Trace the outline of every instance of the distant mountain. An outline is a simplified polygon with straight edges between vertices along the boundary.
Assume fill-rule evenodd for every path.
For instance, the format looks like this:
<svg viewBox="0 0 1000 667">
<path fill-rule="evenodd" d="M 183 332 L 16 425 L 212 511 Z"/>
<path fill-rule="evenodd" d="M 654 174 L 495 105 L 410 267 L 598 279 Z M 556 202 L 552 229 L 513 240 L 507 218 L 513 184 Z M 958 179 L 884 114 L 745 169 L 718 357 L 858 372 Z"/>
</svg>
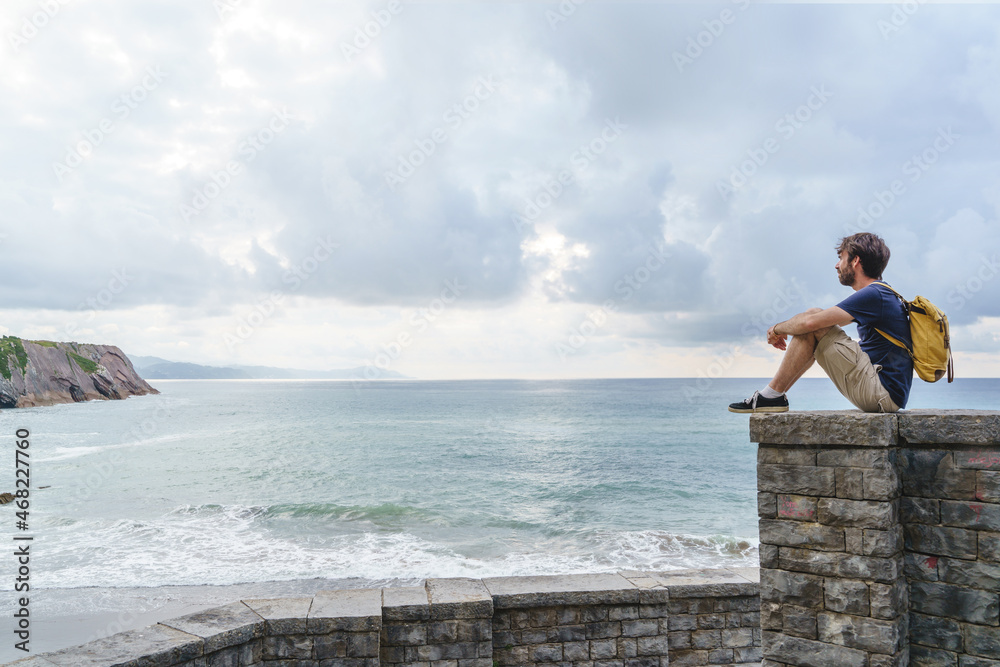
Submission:
<svg viewBox="0 0 1000 667">
<path fill-rule="evenodd" d="M 151 356 L 130 355 L 129 358 L 137 372 L 147 379 L 352 379 L 365 378 L 365 367 L 323 371 L 316 371 L 258 366 L 244 366 L 220 367 L 181 362 L 174 362 Z M 395 371 L 380 370 L 379 379 L 406 379 L 407 377 Z"/>
<path fill-rule="evenodd" d="M 216 367 L 180 362 L 162 362 L 139 368 L 138 372 L 145 378 L 150 380 L 159 379 L 253 379 L 247 373 L 231 368 Z"/>
<path fill-rule="evenodd" d="M 140 371 L 145 368 L 153 365 L 167 363 L 174 363 L 165 359 L 153 356 L 128 355 L 130 360 L 132 363 L 135 370 Z"/>
</svg>

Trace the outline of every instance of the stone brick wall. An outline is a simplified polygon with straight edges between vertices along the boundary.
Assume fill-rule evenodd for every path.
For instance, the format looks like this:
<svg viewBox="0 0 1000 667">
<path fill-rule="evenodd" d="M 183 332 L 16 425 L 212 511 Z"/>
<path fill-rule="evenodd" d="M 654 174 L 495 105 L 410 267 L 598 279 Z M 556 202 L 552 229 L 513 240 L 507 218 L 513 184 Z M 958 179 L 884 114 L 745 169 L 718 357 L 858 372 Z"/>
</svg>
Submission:
<svg viewBox="0 0 1000 667">
<path fill-rule="evenodd" d="M 515 577 L 484 580 L 493 595 L 495 608 L 493 624 L 494 658 L 498 667 L 551 664 L 566 667 L 651 667 L 717 665 L 760 665 L 759 602 L 756 568 L 748 569 L 683 571 L 652 573 L 635 571 L 566 577 Z"/>
<path fill-rule="evenodd" d="M 378 667 L 379 633 L 382 624 L 381 595 L 379 590 L 362 589 L 358 590 L 323 591 L 310 598 L 266 600 L 249 600 L 242 602 L 249 611 L 265 620 L 265 629 L 260 660 L 249 664 L 272 664 L 299 665 L 335 664 L 339 667 Z M 247 664 L 241 661 L 219 663 L 230 667 Z M 211 667 L 214 663 L 208 659 L 206 667 Z"/>
<path fill-rule="evenodd" d="M 811 423 L 806 433 L 787 427 L 788 420 L 772 420 L 770 432 L 754 434 L 767 441 L 758 448 L 758 501 L 760 521 L 761 603 L 765 664 L 801 666 L 803 655 L 816 664 L 862 667 L 887 667 L 907 664 L 905 599 L 906 587 L 903 575 L 903 542 L 899 520 L 899 477 L 890 445 L 895 443 L 895 416 L 879 415 L 858 419 L 850 438 L 864 446 L 815 443 L 834 439 L 819 423 Z M 790 443 L 792 432 L 801 443 Z"/>
<path fill-rule="evenodd" d="M 917 415 L 900 425 L 900 434 L 904 444 L 900 450 L 902 485 L 901 519 L 905 540 L 905 572 L 910 584 L 910 638 L 911 664 L 923 666 L 1000 667 L 1000 440 L 996 420 L 983 415 L 942 414 Z"/>
<path fill-rule="evenodd" d="M 620 574 L 601 575 L 597 574 L 559 580 L 545 577 L 521 577 L 488 579 L 484 581 L 494 594 L 493 642 L 496 664 L 500 667 L 550 663 L 578 667 L 602 667 L 606 665 L 627 665 L 631 667 L 658 667 L 668 664 L 667 590 L 654 583 L 642 590 Z"/>
<path fill-rule="evenodd" d="M 761 660 L 760 599 L 759 587 L 741 583 L 724 577 L 716 577 L 710 582 L 685 582 L 685 573 L 667 573 L 659 577 L 670 591 L 667 620 L 669 627 L 670 660 L 673 667 L 692 665 L 759 665 Z"/>
<path fill-rule="evenodd" d="M 428 581 L 425 587 L 399 588 L 387 588 L 383 590 L 383 623 L 381 637 L 381 666 L 412 665 L 422 667 L 493 667 L 493 647 L 491 625 L 493 602 L 489 592 L 480 580 L 462 579 L 438 579 Z"/>
<path fill-rule="evenodd" d="M 761 545 L 761 618 L 764 666 L 830 666 L 1000 667 L 1000 493 L 1000 413 L 976 411 L 912 411 L 896 415 L 866 414 L 853 411 L 754 415 L 751 419 L 751 439 L 758 443 L 758 498 Z"/>
<path fill-rule="evenodd" d="M 542 665 L 556 667 L 665 667 L 671 665 L 760 665 L 757 568 L 731 570 L 653 572 L 485 579 L 431 579 L 419 587 L 323 591 L 310 598 L 247 600 L 124 633 L 81 646 L 17 661 L 20 667 L 51 667 L 55 665 L 120 665 L 130 667 L 255 667 L 269 665 L 284 667 L 485 667 Z"/>
</svg>

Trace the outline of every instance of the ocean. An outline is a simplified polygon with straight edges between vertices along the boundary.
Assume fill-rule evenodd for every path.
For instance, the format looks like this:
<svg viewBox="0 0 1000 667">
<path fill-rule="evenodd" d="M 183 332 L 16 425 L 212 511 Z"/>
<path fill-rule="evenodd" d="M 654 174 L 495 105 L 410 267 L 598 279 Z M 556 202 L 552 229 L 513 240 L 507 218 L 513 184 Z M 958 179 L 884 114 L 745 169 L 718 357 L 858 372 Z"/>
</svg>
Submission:
<svg viewBox="0 0 1000 667">
<path fill-rule="evenodd" d="M 747 416 L 727 412 L 727 403 L 745 398 L 764 381 L 749 379 L 546 380 L 542 381 L 158 381 L 161 395 L 0 412 L 10 465 L 1 491 L 13 490 L 14 431 L 30 430 L 31 510 L 26 534 L 32 535 L 31 590 L 217 585 L 314 579 L 349 580 L 352 586 L 415 583 L 426 577 L 470 577 L 757 565 L 755 447 L 749 440 Z M 953 385 L 915 382 L 909 407 L 997 409 L 999 380 L 958 379 Z M 793 410 L 851 408 L 827 379 L 801 380 L 790 395 Z M 16 534 L 13 504 L 0 507 L 5 534 Z M 3 582 L 14 581 L 15 558 L 0 558 Z M 12 593 L 0 599 L 3 612 L 13 605 Z"/>
</svg>

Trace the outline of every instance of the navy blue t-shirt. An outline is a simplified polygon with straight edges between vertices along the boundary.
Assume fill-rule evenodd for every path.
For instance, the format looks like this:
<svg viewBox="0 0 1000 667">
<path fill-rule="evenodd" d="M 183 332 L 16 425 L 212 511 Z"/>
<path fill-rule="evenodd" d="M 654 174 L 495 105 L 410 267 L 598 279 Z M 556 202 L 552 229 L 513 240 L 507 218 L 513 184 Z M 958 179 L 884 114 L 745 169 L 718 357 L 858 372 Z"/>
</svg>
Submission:
<svg viewBox="0 0 1000 667">
<path fill-rule="evenodd" d="M 890 342 L 875 330 L 880 329 L 912 348 L 909 322 L 900 299 L 888 288 L 873 283 L 857 291 L 837 305 L 853 317 L 857 323 L 860 347 L 869 357 L 873 365 L 880 365 L 879 378 L 892 399 L 899 408 L 904 408 L 907 402 L 913 376 L 912 360 L 907 352 Z"/>
</svg>

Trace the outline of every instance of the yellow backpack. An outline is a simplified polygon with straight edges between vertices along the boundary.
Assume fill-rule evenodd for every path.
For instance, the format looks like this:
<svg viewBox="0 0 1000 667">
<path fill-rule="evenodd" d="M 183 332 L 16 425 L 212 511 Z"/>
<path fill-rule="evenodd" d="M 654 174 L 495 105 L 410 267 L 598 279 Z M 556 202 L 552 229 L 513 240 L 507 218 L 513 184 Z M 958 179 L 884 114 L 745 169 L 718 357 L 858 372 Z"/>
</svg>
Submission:
<svg viewBox="0 0 1000 667">
<path fill-rule="evenodd" d="M 892 343 L 907 351 L 913 361 L 914 369 L 921 379 L 928 382 L 936 382 L 947 374 L 948 382 L 952 382 L 954 377 L 953 362 L 950 344 L 950 332 L 946 314 L 925 298 L 919 295 L 912 301 L 908 301 L 885 282 L 876 282 L 890 290 L 902 301 L 909 320 L 913 350 L 909 349 L 904 343 L 878 329 L 875 330 Z"/>
</svg>

